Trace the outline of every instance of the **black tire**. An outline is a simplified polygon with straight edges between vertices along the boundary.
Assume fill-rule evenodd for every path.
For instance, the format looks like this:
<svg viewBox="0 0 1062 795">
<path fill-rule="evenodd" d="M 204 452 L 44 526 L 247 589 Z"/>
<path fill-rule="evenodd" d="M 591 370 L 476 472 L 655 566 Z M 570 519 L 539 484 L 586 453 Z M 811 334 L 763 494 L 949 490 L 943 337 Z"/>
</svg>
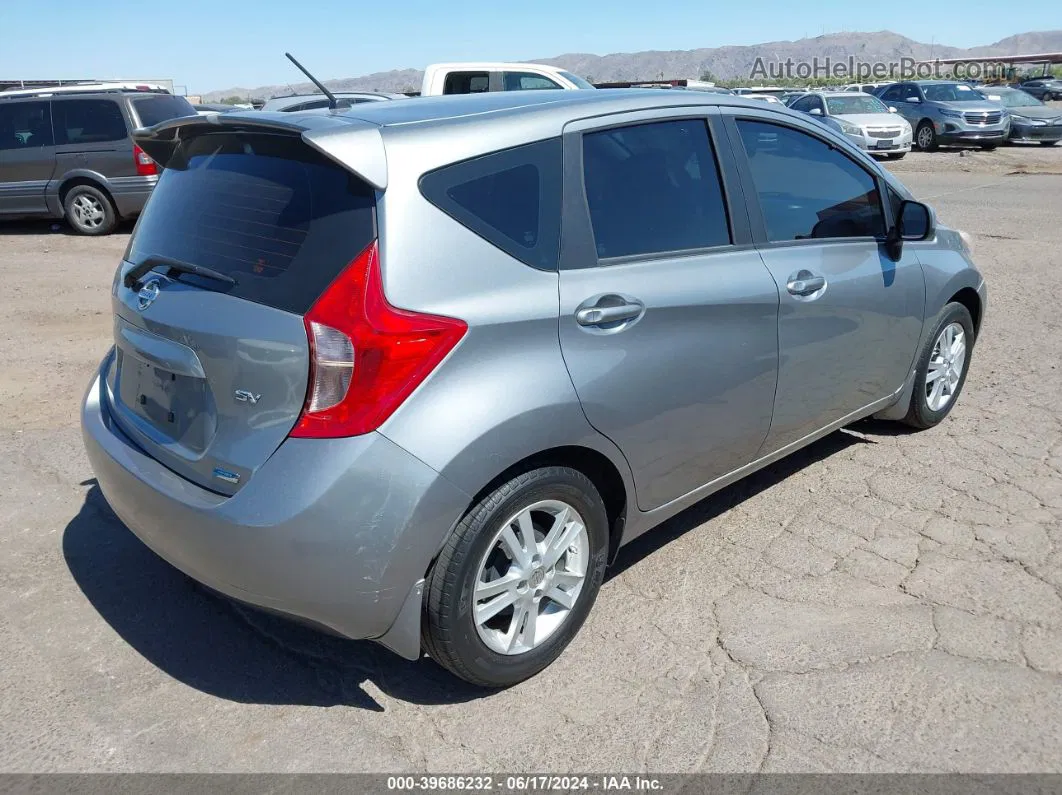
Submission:
<svg viewBox="0 0 1062 795">
<path fill-rule="evenodd" d="M 920 149 L 924 151 L 934 151 L 938 149 L 939 145 L 933 124 L 928 120 L 923 120 L 917 127 L 915 135 L 915 145 Z M 923 137 L 927 137 L 928 142 L 924 146 L 922 142 Z M 923 130 L 928 128 L 928 136 L 923 136 Z"/>
<path fill-rule="evenodd" d="M 985 151 L 992 151 L 996 149 L 1000 144 L 992 143 L 994 144 L 980 144 L 980 148 Z"/>
<path fill-rule="evenodd" d="M 902 152 L 898 153 L 892 153 L 886 155 L 889 160 L 901 160 L 906 156 L 907 152 Z"/>
<path fill-rule="evenodd" d="M 426 581 L 422 641 L 425 651 L 439 664 L 457 676 L 475 685 L 494 688 L 508 687 L 535 675 L 552 663 L 563 651 L 581 628 L 597 596 L 607 566 L 608 520 L 603 501 L 593 483 L 582 473 L 566 467 L 548 467 L 528 471 L 499 486 L 469 510 L 443 548 L 429 573 Z M 483 558 L 490 550 L 505 521 L 536 502 L 547 499 L 563 501 L 577 510 L 586 525 L 589 551 L 582 588 L 567 617 L 547 639 L 530 650 L 517 654 L 501 654 L 490 648 L 479 635 L 473 617 L 473 590 Z"/>
<path fill-rule="evenodd" d="M 93 236 L 102 236 L 113 232 L 118 222 L 117 212 L 110 198 L 100 189 L 91 185 L 76 185 L 68 191 L 64 200 L 64 209 L 66 220 L 78 234 Z M 92 214 L 88 214 L 86 209 L 92 207 Z"/>
<path fill-rule="evenodd" d="M 1039 142 L 1041 146 L 1052 146 L 1056 145 L 1059 141 L 1043 141 Z"/>
<path fill-rule="evenodd" d="M 915 380 L 910 406 L 902 422 L 917 429 L 928 429 L 940 423 L 950 412 L 960 397 L 969 369 L 976 340 L 973 321 L 969 311 L 964 305 L 954 302 L 946 305 L 941 312 L 919 355 Z M 966 338 L 966 353 L 962 371 L 953 394 L 946 404 L 938 410 L 930 408 L 926 392 L 927 378 L 929 374 L 929 366 L 937 339 L 946 327 L 956 322 L 961 325 Z"/>
</svg>

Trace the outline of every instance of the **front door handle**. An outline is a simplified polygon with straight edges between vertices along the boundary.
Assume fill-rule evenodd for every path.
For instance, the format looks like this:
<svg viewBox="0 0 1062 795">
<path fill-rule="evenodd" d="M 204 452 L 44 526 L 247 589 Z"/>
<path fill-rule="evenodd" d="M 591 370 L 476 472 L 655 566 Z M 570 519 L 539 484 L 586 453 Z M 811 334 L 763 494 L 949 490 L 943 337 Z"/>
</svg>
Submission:
<svg viewBox="0 0 1062 795">
<path fill-rule="evenodd" d="M 787 283 L 787 291 L 794 296 L 809 296 L 825 288 L 827 283 L 825 277 L 814 275 L 807 271 L 803 271 L 794 275 Z"/>
<path fill-rule="evenodd" d="M 626 303 L 614 306 L 596 306 L 583 308 L 576 311 L 575 316 L 576 322 L 582 326 L 595 326 L 633 319 L 639 316 L 643 309 L 642 305 L 633 303 Z"/>
</svg>

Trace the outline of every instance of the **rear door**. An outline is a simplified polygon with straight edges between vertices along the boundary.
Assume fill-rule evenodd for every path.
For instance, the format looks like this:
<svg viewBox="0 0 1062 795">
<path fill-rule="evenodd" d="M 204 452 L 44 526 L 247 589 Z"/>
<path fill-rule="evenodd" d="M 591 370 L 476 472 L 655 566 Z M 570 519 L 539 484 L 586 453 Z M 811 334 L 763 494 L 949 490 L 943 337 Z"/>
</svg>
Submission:
<svg viewBox="0 0 1062 795">
<path fill-rule="evenodd" d="M 52 130 L 50 104 L 47 99 L 15 102 L 0 102 L 0 214 L 14 215 L 46 212 L 45 190 L 55 168 L 55 150 Z"/>
<path fill-rule="evenodd" d="M 778 334 L 780 360 L 773 423 L 763 454 L 771 453 L 897 392 L 909 373 L 921 329 L 925 295 L 924 276 L 913 247 L 906 247 L 899 262 L 887 256 L 883 243 L 888 226 L 881 179 L 810 124 L 762 112 L 728 109 L 724 114 L 748 195 L 753 235 L 780 294 Z"/>
<path fill-rule="evenodd" d="M 107 178 L 137 176 L 129 133 L 136 125 L 126 115 L 119 96 L 101 96 L 92 98 L 56 97 L 53 101 L 53 112 L 56 143 L 57 177 L 62 177 L 73 171 L 91 172 Z"/>
<path fill-rule="evenodd" d="M 114 290 L 116 357 L 107 378 L 112 411 L 119 424 L 142 448 L 183 477 L 221 493 L 235 493 L 284 440 L 297 419 L 306 397 L 309 365 L 307 335 L 302 316 L 333 279 L 375 238 L 375 193 L 364 182 L 310 149 L 295 135 L 214 131 L 184 141 L 167 164 L 134 232 Z M 172 266 L 184 263 L 206 267 L 233 281 L 189 275 Z M 130 288 L 122 279 L 133 267 L 155 265 Z"/>
<path fill-rule="evenodd" d="M 560 273 L 560 340 L 564 358 L 588 421 L 621 448 L 634 474 L 639 508 L 648 511 L 678 498 L 751 461 L 769 430 L 776 378 L 778 293 L 774 282 L 751 242 L 741 192 L 730 162 L 717 160 L 718 136 L 709 133 L 709 115 L 716 112 L 703 106 L 617 115 L 569 124 L 564 131 L 565 198 L 562 265 Z"/>
</svg>

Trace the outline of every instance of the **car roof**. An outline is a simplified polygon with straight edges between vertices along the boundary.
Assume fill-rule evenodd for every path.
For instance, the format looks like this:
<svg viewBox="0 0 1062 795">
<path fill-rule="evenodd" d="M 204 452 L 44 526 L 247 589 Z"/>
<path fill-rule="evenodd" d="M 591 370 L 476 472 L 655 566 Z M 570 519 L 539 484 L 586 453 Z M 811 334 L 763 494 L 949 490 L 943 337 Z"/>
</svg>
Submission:
<svg viewBox="0 0 1062 795">
<path fill-rule="evenodd" d="M 483 61 L 479 62 L 448 62 L 432 64 L 427 69 L 432 70 L 444 69 L 453 70 L 467 70 L 471 69 L 490 70 L 508 69 L 512 70 L 532 68 L 547 71 L 553 73 L 558 73 L 567 71 L 561 67 L 539 63 L 499 62 Z"/>
</svg>

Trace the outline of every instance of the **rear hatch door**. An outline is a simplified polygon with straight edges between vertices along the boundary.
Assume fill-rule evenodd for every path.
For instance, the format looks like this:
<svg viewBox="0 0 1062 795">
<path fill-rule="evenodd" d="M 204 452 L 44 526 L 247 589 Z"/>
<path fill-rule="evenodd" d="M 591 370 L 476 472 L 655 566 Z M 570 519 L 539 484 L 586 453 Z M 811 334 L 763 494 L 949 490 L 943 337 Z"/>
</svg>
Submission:
<svg viewBox="0 0 1062 795">
<path fill-rule="evenodd" d="M 147 452 L 179 475 L 225 495 L 238 491 L 281 444 L 297 420 L 306 397 L 310 352 L 303 316 L 332 280 L 375 239 L 375 191 L 369 184 L 307 145 L 297 133 L 279 131 L 197 126 L 167 149 L 164 171 L 133 234 L 113 290 L 115 356 L 106 380 L 111 410 L 121 428 Z"/>
</svg>

